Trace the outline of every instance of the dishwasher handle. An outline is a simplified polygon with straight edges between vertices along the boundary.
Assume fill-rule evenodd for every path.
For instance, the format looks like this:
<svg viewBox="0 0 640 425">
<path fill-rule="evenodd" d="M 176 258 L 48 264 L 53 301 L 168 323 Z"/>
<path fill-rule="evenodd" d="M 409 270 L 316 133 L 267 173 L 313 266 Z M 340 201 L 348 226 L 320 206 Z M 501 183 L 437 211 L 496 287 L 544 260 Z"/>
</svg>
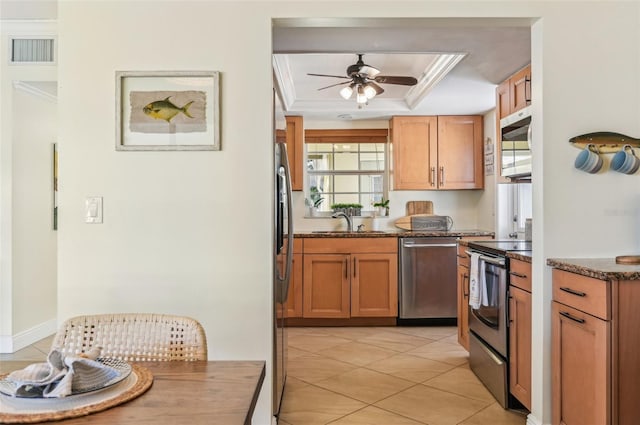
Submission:
<svg viewBox="0 0 640 425">
<path fill-rule="evenodd" d="M 403 241 L 403 247 L 406 248 L 420 248 L 441 247 L 455 247 L 458 245 L 454 243 L 448 244 L 422 244 L 410 242 Z"/>
</svg>

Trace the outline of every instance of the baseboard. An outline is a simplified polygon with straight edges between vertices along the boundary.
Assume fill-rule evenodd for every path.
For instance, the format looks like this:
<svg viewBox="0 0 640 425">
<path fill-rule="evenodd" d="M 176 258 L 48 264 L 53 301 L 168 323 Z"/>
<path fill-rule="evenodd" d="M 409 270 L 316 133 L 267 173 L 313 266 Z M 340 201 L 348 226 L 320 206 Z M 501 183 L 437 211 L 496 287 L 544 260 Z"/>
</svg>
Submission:
<svg viewBox="0 0 640 425">
<path fill-rule="evenodd" d="M 36 342 L 53 334 L 57 331 L 57 319 L 51 319 L 51 320 L 44 322 L 24 331 L 12 336 L 0 336 L 0 353 L 13 353 Z"/>
<path fill-rule="evenodd" d="M 543 425 L 543 422 L 539 420 L 530 413 L 527 417 L 526 425 Z"/>
</svg>

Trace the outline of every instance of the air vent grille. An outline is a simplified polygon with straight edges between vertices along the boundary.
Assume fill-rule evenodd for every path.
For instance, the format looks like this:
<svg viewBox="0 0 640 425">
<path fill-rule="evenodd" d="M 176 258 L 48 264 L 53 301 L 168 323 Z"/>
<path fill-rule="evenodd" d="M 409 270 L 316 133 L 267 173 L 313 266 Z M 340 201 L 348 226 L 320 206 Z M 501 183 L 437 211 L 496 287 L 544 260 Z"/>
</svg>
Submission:
<svg viewBox="0 0 640 425">
<path fill-rule="evenodd" d="M 54 63 L 54 39 L 52 38 L 43 39 L 27 38 L 18 38 L 12 39 L 11 60 L 12 63 Z"/>
</svg>

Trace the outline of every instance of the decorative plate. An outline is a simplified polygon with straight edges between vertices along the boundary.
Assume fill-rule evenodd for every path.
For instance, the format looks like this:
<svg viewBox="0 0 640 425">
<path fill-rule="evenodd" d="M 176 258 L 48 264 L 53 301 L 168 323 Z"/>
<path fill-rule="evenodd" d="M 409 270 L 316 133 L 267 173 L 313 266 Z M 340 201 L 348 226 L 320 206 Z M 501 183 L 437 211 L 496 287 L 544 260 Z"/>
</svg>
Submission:
<svg viewBox="0 0 640 425">
<path fill-rule="evenodd" d="M 92 387 L 83 388 L 79 390 L 73 390 L 71 394 L 67 397 L 78 395 L 101 390 L 121 382 L 129 376 L 132 370 L 131 365 L 121 360 L 113 358 L 98 358 L 97 361 L 114 369 L 118 374 L 108 381 Z M 19 395 L 14 394 L 15 388 L 15 383 L 8 380 L 5 375 L 0 381 L 0 393 L 9 396 L 21 398 L 37 398 L 46 399 L 42 395 L 42 389 L 34 387 Z"/>
</svg>

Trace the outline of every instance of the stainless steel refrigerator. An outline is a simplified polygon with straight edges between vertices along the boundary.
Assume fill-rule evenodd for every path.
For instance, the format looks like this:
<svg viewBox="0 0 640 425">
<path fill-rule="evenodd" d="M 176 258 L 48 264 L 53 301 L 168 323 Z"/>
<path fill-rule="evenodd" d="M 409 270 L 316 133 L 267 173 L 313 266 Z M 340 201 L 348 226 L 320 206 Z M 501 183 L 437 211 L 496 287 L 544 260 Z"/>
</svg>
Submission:
<svg viewBox="0 0 640 425">
<path fill-rule="evenodd" d="M 274 176 L 275 180 L 274 207 L 275 226 L 274 239 L 274 266 L 273 291 L 274 297 L 273 330 L 274 346 L 273 359 L 273 415 L 278 416 L 286 379 L 287 355 L 286 309 L 292 264 L 293 230 L 291 198 L 291 185 L 288 158 L 285 143 L 275 143 Z"/>
</svg>

